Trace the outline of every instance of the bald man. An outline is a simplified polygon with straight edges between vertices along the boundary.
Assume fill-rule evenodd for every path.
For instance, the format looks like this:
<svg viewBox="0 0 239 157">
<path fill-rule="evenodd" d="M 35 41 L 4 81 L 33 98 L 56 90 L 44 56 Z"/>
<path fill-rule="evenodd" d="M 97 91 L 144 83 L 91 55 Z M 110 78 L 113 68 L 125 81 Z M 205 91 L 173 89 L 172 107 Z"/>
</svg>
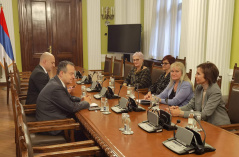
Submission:
<svg viewBox="0 0 239 157">
<path fill-rule="evenodd" d="M 41 91 L 49 81 L 49 77 L 48 72 L 50 72 L 55 65 L 55 58 L 52 54 L 48 52 L 45 52 L 41 55 L 39 65 L 36 66 L 31 75 L 29 81 L 29 85 L 27 95 L 26 104 L 36 104 L 36 101 L 38 96 Z"/>
</svg>

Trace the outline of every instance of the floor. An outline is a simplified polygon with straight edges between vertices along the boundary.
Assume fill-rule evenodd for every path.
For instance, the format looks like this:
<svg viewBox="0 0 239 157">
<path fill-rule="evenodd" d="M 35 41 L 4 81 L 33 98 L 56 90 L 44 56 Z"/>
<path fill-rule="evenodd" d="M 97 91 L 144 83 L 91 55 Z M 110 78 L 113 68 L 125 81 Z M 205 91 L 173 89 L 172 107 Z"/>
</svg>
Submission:
<svg viewBox="0 0 239 157">
<path fill-rule="evenodd" d="M 9 103 L 11 104 L 7 105 L 7 98 L 6 94 L 7 92 L 5 87 L 4 86 L 0 86 L 0 125 L 0 157 L 16 157 L 15 152 L 14 131 L 14 121 L 13 116 L 11 103 L 11 99 L 10 99 Z"/>
</svg>

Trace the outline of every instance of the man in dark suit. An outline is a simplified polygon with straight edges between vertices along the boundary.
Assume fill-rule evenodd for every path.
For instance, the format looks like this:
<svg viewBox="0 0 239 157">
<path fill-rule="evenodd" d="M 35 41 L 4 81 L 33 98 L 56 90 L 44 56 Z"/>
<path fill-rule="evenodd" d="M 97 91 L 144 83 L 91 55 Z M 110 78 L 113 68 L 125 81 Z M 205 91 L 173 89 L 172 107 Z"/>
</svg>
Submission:
<svg viewBox="0 0 239 157">
<path fill-rule="evenodd" d="M 27 95 L 26 104 L 36 104 L 36 101 L 38 96 L 41 91 L 49 81 L 49 77 L 48 72 L 50 72 L 55 65 L 55 60 L 54 56 L 50 53 L 49 52 L 45 52 L 41 55 L 39 65 L 36 66 L 31 75 L 29 81 L 29 83 Z"/>
<path fill-rule="evenodd" d="M 68 61 L 61 61 L 58 66 L 57 73 L 57 75 L 49 81 L 47 85 L 43 88 L 39 95 L 37 99 L 36 114 L 36 118 L 38 121 L 42 121 L 53 120 L 69 118 L 74 117 L 75 112 L 80 111 L 78 110 L 89 108 L 89 103 L 91 103 L 91 99 L 88 95 L 81 99 L 70 95 L 67 89 L 67 85 L 71 84 L 75 77 L 74 73 L 75 71 L 74 64 Z M 59 131 L 53 131 L 55 132 L 50 132 L 50 134 L 55 135 L 59 134 L 61 132 Z"/>
</svg>

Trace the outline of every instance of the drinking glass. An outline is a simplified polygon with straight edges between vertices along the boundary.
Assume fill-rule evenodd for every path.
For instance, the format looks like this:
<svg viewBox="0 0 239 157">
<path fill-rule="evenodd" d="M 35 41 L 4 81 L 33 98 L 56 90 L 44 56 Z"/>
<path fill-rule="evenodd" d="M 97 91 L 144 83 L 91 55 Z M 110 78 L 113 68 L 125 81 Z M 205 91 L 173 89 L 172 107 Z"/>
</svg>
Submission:
<svg viewBox="0 0 239 157">
<path fill-rule="evenodd" d="M 107 98 L 105 97 L 101 97 L 101 108 L 100 106 L 101 110 L 99 111 L 104 112 L 104 108 L 105 104 Z"/>
<path fill-rule="evenodd" d="M 122 124 L 122 128 L 119 128 L 120 131 L 125 131 L 124 128 L 125 119 L 127 118 L 128 113 L 122 113 L 122 119 L 121 117 Z"/>
<path fill-rule="evenodd" d="M 98 82 L 100 82 L 101 83 L 103 79 L 103 76 L 101 72 L 98 72 L 97 78 Z"/>
<path fill-rule="evenodd" d="M 81 97 L 83 98 L 86 94 L 86 86 L 82 85 L 81 88 L 82 93 Z"/>
<path fill-rule="evenodd" d="M 199 124 L 197 123 L 201 123 L 201 113 L 199 112 L 195 112 L 194 114 L 197 119 L 198 122 L 195 122 L 195 123 L 194 127 L 195 131 L 202 131 L 202 130 Z"/>
</svg>

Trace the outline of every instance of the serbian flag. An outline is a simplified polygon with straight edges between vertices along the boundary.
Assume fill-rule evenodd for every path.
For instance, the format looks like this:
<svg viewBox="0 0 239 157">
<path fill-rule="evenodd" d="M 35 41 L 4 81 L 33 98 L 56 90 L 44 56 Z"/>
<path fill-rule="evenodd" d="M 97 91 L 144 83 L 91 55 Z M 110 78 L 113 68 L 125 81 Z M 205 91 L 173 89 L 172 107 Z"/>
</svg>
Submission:
<svg viewBox="0 0 239 157">
<path fill-rule="evenodd" d="M 4 57 L 6 61 L 8 66 L 10 66 L 10 65 L 14 59 L 14 57 L 11 43 L 8 31 L 7 25 L 5 19 L 4 13 L 2 8 L 1 6 L 0 19 L 0 65 L 1 63 L 2 67 L 4 67 L 4 63 L 3 59 Z"/>
</svg>

